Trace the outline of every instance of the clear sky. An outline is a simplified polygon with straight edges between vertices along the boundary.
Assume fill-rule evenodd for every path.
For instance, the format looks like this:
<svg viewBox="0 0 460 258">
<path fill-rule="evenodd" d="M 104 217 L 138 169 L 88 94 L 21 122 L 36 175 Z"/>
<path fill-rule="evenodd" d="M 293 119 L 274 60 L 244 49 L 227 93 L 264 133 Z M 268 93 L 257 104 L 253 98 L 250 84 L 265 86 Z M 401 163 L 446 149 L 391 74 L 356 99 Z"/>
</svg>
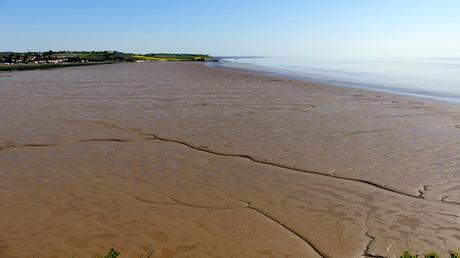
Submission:
<svg viewBox="0 0 460 258">
<path fill-rule="evenodd" d="M 116 50 L 141 53 L 160 52 L 188 52 L 221 55 L 301 56 L 312 58 L 377 58 L 460 57 L 460 0 L 149 0 L 0 0 L 0 51 L 81 50 Z"/>
</svg>

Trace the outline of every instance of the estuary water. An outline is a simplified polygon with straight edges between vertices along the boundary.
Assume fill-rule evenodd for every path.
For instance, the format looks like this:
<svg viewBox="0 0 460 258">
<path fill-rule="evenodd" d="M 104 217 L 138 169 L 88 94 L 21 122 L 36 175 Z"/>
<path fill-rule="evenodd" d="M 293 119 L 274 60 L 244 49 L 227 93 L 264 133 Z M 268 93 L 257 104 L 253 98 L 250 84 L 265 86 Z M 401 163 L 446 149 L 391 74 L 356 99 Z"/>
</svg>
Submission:
<svg viewBox="0 0 460 258">
<path fill-rule="evenodd" d="M 218 65 L 226 67 L 241 68 L 287 76 L 319 83 L 350 87 L 360 88 L 439 99 L 444 100 L 460 102 L 460 58 L 444 59 L 404 59 L 379 61 L 381 60 L 362 60 L 358 61 L 344 60 L 312 60 L 301 58 L 243 57 L 220 58 Z"/>
</svg>

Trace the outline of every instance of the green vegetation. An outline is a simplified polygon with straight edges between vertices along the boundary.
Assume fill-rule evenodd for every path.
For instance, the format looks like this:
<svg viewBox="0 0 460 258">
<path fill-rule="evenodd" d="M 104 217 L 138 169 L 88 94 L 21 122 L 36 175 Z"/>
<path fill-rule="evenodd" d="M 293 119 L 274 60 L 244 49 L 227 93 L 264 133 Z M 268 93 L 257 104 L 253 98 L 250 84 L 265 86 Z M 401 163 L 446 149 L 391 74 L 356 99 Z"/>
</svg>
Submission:
<svg viewBox="0 0 460 258">
<path fill-rule="evenodd" d="M 417 255 L 413 255 L 410 251 L 406 251 L 399 257 L 402 258 L 416 258 L 419 256 Z"/>
<path fill-rule="evenodd" d="M 425 258 L 438 258 L 440 257 L 438 253 L 434 251 L 431 252 L 425 255 Z"/>
<path fill-rule="evenodd" d="M 117 258 L 120 254 L 121 253 L 117 250 L 113 248 L 111 248 L 105 256 L 101 256 L 100 258 Z"/>
<path fill-rule="evenodd" d="M 411 253 L 410 251 L 404 251 L 404 253 L 399 257 L 402 258 L 417 258 L 420 256 Z M 423 256 L 426 258 L 439 258 L 441 257 L 437 252 L 433 251 Z M 450 254 L 450 258 L 460 258 L 460 256 L 458 252 L 456 251 L 452 251 Z"/>
<path fill-rule="evenodd" d="M 77 60 L 85 60 L 89 62 L 105 62 L 109 61 L 116 62 L 131 62 L 136 60 L 132 56 L 132 54 L 128 54 L 116 51 L 85 51 L 81 52 L 59 52 L 52 54 L 53 57 L 60 58 L 73 58 Z"/>
<path fill-rule="evenodd" d="M 199 55 L 189 54 L 147 54 L 145 55 L 133 55 L 133 57 L 139 60 L 158 61 L 202 61 L 200 62 L 207 61 L 211 61 L 212 57 L 207 55 L 203 55 L 197 54 Z"/>
<path fill-rule="evenodd" d="M 168 54 L 164 53 L 158 54 L 139 54 L 125 53 L 117 51 L 48 51 L 44 52 L 27 52 L 23 53 L 9 52 L 0 52 L 0 71 L 24 70 L 37 69 L 47 69 L 71 66 L 76 66 L 94 64 L 103 64 L 119 62 L 134 62 L 157 61 L 193 61 L 197 62 L 212 61 L 213 59 L 211 56 L 198 54 Z"/>
</svg>

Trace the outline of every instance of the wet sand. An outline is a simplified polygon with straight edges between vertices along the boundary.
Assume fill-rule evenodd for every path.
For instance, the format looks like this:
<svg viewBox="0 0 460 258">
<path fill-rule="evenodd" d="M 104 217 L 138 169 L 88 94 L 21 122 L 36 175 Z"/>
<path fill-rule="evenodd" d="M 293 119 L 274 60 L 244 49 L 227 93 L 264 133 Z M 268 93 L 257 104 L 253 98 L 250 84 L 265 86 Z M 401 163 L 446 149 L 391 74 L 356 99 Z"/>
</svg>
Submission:
<svg viewBox="0 0 460 258">
<path fill-rule="evenodd" d="M 397 257 L 406 249 L 422 252 L 438 250 L 443 253 L 460 248 L 460 105 L 361 90 L 320 85 L 239 71 L 188 63 L 143 63 L 78 67 L 44 71 L 0 72 L 0 257 L 95 257 L 113 247 L 119 249 L 123 257 Z"/>
</svg>

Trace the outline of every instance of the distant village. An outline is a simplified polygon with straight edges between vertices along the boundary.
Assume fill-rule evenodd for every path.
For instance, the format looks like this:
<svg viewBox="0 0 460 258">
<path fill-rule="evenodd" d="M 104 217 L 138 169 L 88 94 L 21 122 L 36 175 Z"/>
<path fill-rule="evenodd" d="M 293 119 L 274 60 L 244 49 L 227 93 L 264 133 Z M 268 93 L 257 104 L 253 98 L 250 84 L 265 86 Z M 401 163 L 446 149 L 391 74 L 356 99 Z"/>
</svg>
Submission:
<svg viewBox="0 0 460 258">
<path fill-rule="evenodd" d="M 0 66 L 20 66 L 24 64 L 37 65 L 47 65 L 74 64 L 89 63 L 112 62 L 143 62 L 148 61 L 152 62 L 159 61 L 210 61 L 214 59 L 208 55 L 194 54 L 170 54 L 166 53 L 154 54 L 139 54 L 125 53 L 118 51 L 48 51 L 44 52 L 0 52 Z"/>
<path fill-rule="evenodd" d="M 1 63 L 6 65 L 23 64 L 53 64 L 76 63 L 82 63 L 89 62 L 89 60 L 85 60 L 78 56 L 63 56 L 50 51 L 51 52 L 39 52 L 17 53 L 2 53 L 0 57 L 1 59 Z"/>
<path fill-rule="evenodd" d="M 7 65 L 29 64 L 33 64 L 37 65 L 42 64 L 73 64 L 77 63 L 100 62 L 129 62 L 134 60 L 131 55 L 116 51 L 47 51 L 45 52 L 24 52 L 20 53 L 16 52 L 0 52 L 0 64 Z"/>
</svg>

